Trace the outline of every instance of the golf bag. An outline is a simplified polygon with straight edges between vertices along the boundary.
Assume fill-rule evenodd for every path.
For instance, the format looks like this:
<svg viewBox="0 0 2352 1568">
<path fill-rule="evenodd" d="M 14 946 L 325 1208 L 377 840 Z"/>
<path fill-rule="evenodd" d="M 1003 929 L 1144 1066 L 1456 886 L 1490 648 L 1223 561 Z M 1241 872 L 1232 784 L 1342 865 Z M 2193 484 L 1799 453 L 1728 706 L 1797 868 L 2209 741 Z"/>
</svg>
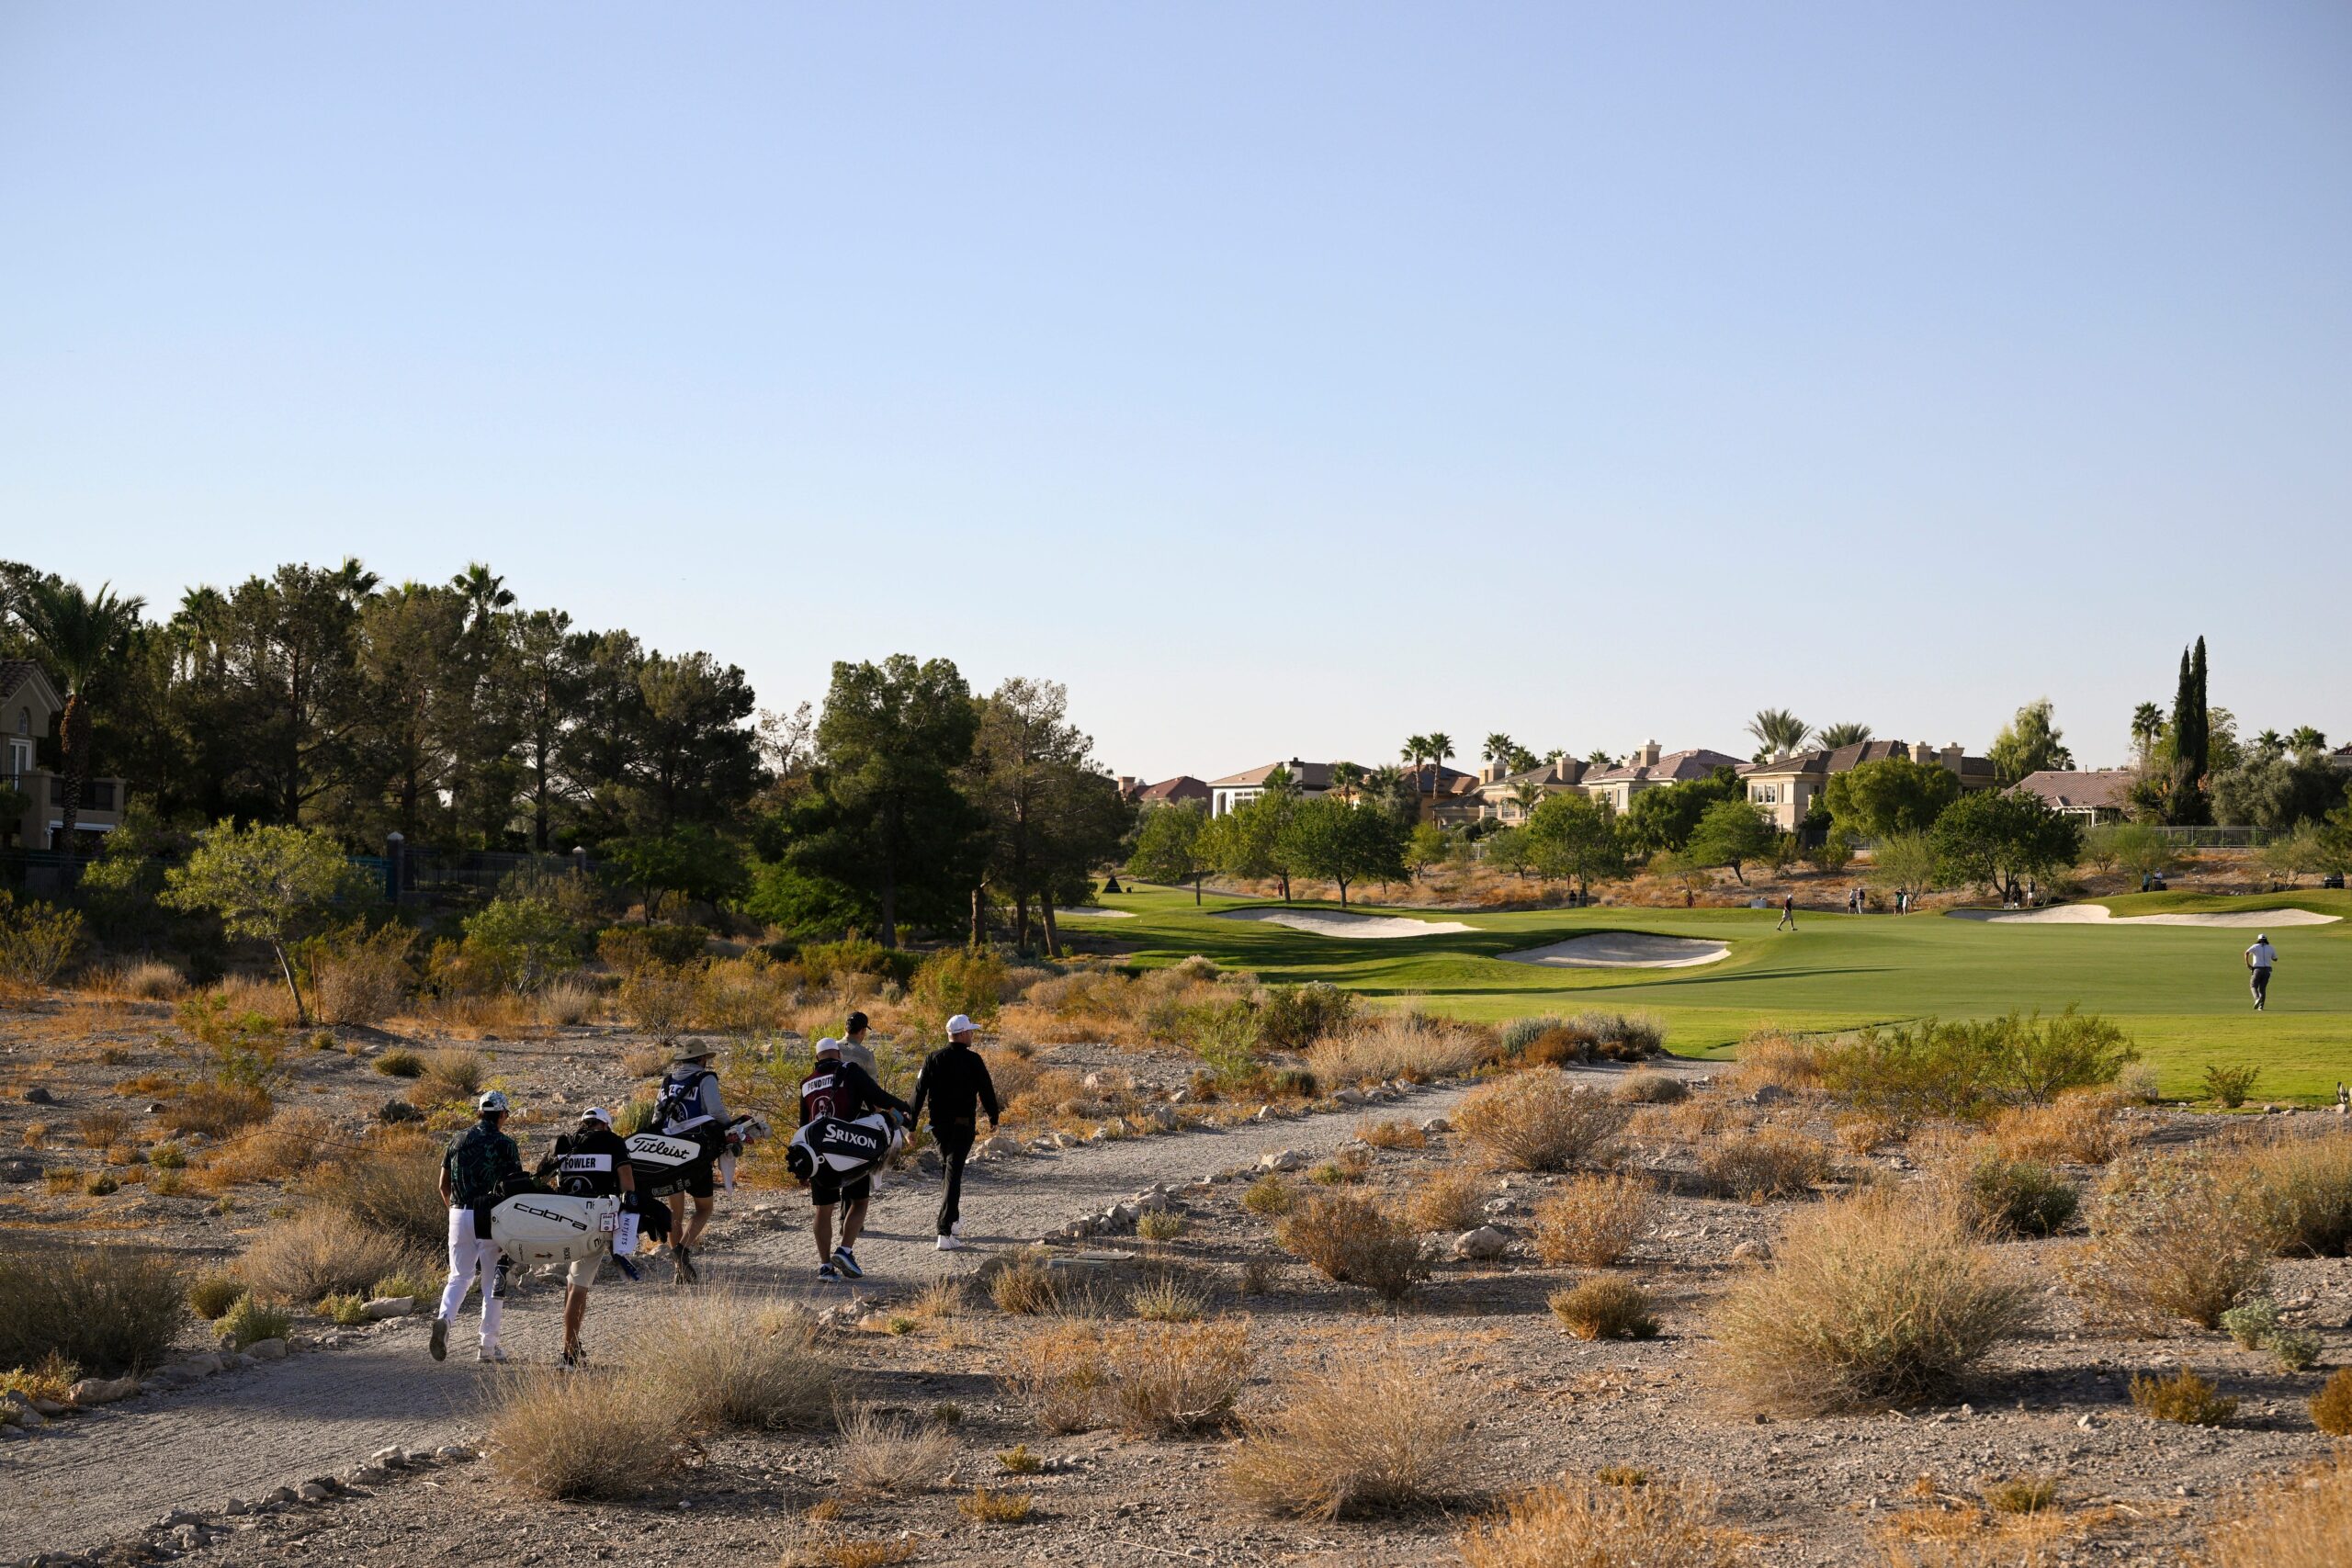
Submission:
<svg viewBox="0 0 2352 1568">
<path fill-rule="evenodd" d="M 662 1200 L 685 1190 L 715 1165 L 730 1190 L 732 1184 L 732 1162 L 737 1151 L 769 1135 L 769 1124 L 758 1115 L 747 1113 L 734 1117 L 722 1128 L 713 1123 L 675 1135 L 650 1132 L 638 1134 L 628 1140 L 628 1155 L 640 1194 Z"/>
<path fill-rule="evenodd" d="M 822 1116 L 814 1118 L 796 1133 L 786 1153 L 786 1166 L 795 1177 L 806 1182 L 821 1167 L 849 1180 L 874 1170 L 892 1151 L 905 1144 L 905 1133 L 896 1117 L 880 1111 L 854 1120 Z"/>
<path fill-rule="evenodd" d="M 492 1211 L 492 1235 L 504 1258 L 525 1266 L 567 1264 L 610 1249 L 622 1216 L 622 1200 L 617 1197 L 575 1197 L 534 1191 L 504 1199 Z"/>
</svg>

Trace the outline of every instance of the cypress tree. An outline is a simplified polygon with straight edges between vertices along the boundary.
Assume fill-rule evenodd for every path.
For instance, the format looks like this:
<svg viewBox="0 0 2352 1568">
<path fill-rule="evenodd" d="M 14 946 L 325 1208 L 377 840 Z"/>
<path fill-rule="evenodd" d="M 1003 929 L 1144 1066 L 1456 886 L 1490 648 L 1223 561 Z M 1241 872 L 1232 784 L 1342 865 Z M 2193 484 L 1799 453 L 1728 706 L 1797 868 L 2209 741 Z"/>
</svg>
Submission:
<svg viewBox="0 0 2352 1568">
<path fill-rule="evenodd" d="M 2207 654 L 2205 641 L 2200 634 L 2196 642 L 2191 668 L 2195 719 L 2194 749 L 2189 754 L 2195 778 L 2201 780 L 2211 769 L 2210 726 L 2207 698 Z"/>
<path fill-rule="evenodd" d="M 2205 798 L 2200 785 L 2208 766 L 2209 737 L 2205 694 L 2205 650 L 2201 635 L 2193 648 L 2182 653 L 2173 718 L 2174 761 L 2166 815 L 2173 823 L 2186 825 L 2201 824 L 2205 818 Z"/>
</svg>

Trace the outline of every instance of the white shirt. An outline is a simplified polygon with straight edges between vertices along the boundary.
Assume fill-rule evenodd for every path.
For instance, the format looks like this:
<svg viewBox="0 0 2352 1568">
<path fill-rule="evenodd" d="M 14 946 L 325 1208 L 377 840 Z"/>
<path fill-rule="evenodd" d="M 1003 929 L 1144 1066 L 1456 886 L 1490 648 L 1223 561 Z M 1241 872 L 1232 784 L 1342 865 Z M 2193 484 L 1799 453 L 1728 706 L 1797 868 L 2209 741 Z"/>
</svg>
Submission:
<svg viewBox="0 0 2352 1568">
<path fill-rule="evenodd" d="M 2264 968 L 2274 967 L 2276 961 L 2275 948 L 2266 942 L 2258 942 L 2245 950 L 2251 966 Z"/>
</svg>

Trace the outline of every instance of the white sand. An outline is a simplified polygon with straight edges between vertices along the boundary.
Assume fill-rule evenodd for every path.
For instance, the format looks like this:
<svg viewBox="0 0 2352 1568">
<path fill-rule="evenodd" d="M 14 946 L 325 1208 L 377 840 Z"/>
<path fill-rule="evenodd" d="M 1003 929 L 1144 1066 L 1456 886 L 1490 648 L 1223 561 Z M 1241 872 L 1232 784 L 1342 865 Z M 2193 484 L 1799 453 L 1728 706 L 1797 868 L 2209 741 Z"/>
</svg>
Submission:
<svg viewBox="0 0 2352 1568">
<path fill-rule="evenodd" d="M 1502 954 L 1503 961 L 1547 966 L 1585 967 L 1683 967 L 1707 964 L 1723 959 L 1729 952 L 1725 942 L 1636 932 L 1603 932 L 1572 938 L 1540 948 Z"/>
<path fill-rule="evenodd" d="M 1057 907 L 1054 912 L 1057 919 L 1120 919 L 1134 918 L 1134 912 L 1097 908 L 1064 908 Z"/>
<path fill-rule="evenodd" d="M 2001 923 L 2185 926 L 2262 930 L 2271 926 L 2307 926 L 2338 922 L 2341 916 L 2295 908 L 2203 913 L 2182 912 L 2118 917 L 2103 905 L 2078 904 L 2028 910 L 1956 909 L 1949 912 L 1958 918 Z"/>
<path fill-rule="evenodd" d="M 1359 939 L 1395 939 L 1467 931 L 1476 929 L 1460 921 L 1430 921 L 1400 917 L 1373 916 L 1340 911 L 1286 908 L 1219 910 L 1214 918 L 1264 921 L 1318 935 Z"/>
</svg>

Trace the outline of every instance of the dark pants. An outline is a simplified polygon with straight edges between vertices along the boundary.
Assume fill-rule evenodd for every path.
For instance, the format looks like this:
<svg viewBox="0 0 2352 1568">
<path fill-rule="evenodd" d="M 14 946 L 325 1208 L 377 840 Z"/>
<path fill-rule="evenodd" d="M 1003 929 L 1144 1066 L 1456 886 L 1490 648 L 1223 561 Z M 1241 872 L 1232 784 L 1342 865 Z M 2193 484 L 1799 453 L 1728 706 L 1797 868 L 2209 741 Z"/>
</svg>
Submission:
<svg viewBox="0 0 2352 1568">
<path fill-rule="evenodd" d="M 2267 1002 L 2267 989 L 2272 974 L 2271 967 L 2258 966 L 2251 970 L 2251 985 L 2256 1009 L 2264 1009 Z"/>
<path fill-rule="evenodd" d="M 943 1197 L 937 1218 L 937 1235 L 947 1235 L 960 1218 L 960 1192 L 966 1164 L 976 1135 L 976 1124 L 934 1125 L 933 1129 L 944 1166 L 944 1182 Z"/>
</svg>

